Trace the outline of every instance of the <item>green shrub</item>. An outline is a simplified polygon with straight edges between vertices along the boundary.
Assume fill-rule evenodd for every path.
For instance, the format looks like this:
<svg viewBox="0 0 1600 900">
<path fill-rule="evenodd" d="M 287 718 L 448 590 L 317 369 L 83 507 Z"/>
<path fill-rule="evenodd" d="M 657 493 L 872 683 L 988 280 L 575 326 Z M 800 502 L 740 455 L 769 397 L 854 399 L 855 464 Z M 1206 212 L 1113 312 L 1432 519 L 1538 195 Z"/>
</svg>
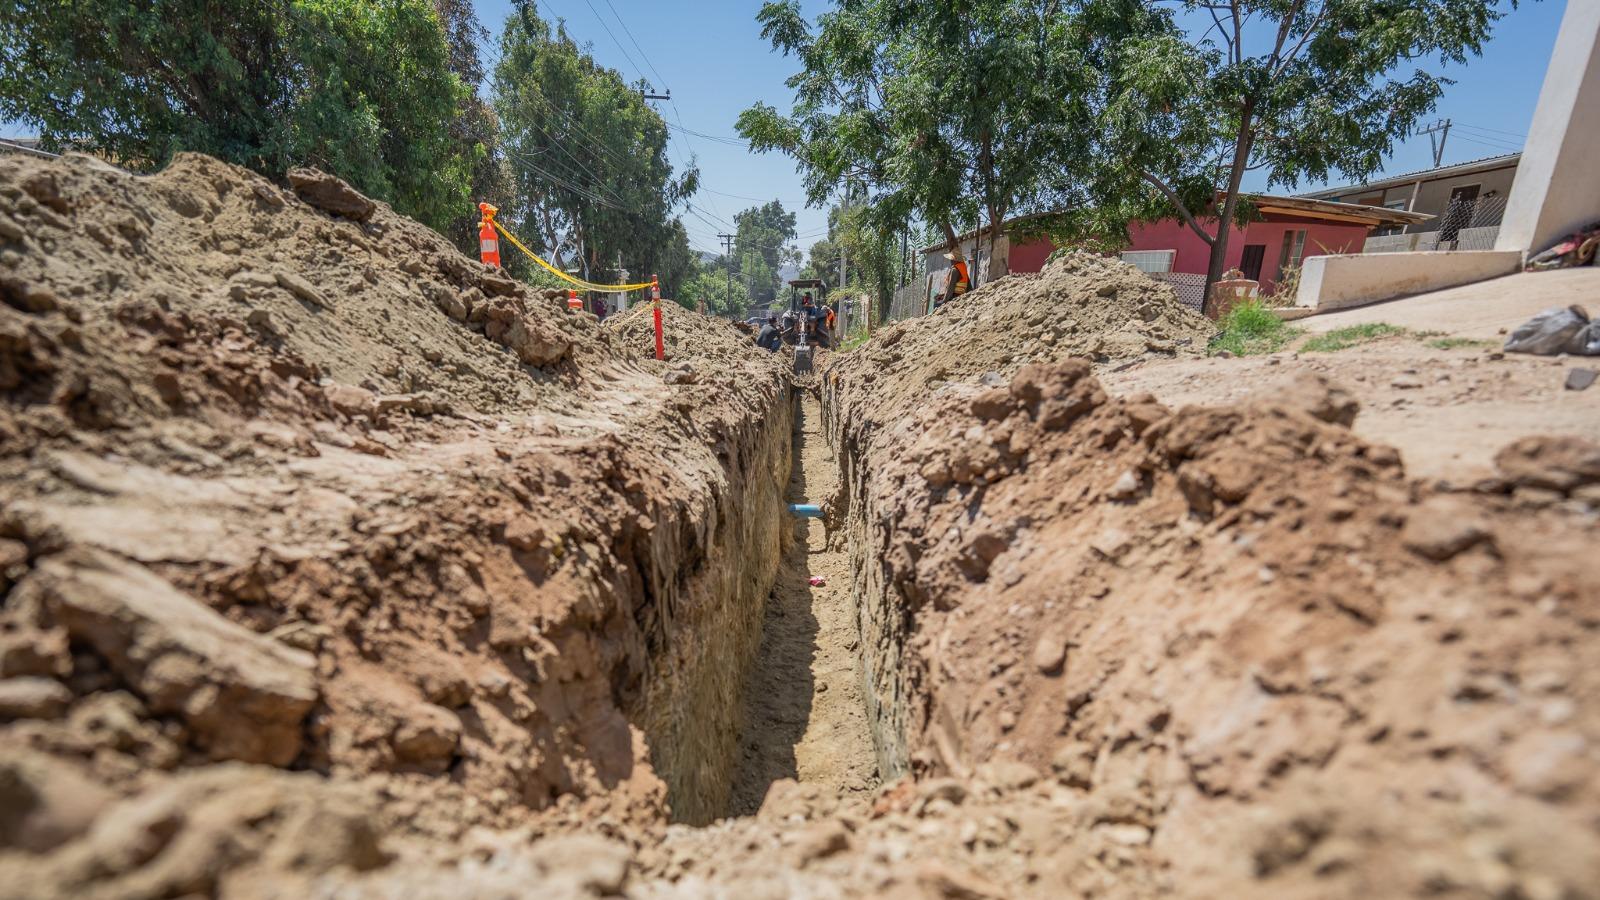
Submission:
<svg viewBox="0 0 1600 900">
<path fill-rule="evenodd" d="M 1303 352 L 1334 352 L 1389 337 L 1408 335 L 1407 329 L 1385 323 L 1366 323 L 1359 325 L 1337 329 L 1311 337 L 1299 348 Z"/>
<path fill-rule="evenodd" d="M 1239 356 L 1272 353 L 1281 349 L 1301 332 L 1292 328 L 1259 301 L 1251 300 L 1235 305 L 1218 323 L 1222 331 L 1211 341 L 1210 350 L 1214 353 L 1225 350 Z"/>
<path fill-rule="evenodd" d="M 1489 349 L 1498 346 L 1497 341 L 1455 337 L 1442 337 L 1426 341 L 1426 345 L 1431 348 L 1441 350 L 1461 349 L 1465 348 L 1476 349 Z"/>
</svg>

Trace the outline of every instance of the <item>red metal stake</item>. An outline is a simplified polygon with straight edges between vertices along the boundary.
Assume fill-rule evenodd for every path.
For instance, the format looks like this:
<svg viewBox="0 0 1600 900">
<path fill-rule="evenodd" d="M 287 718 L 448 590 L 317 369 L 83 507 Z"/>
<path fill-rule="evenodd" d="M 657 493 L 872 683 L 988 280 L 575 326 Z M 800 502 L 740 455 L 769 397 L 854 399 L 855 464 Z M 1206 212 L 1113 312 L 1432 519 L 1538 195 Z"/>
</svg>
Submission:
<svg viewBox="0 0 1600 900">
<path fill-rule="evenodd" d="M 653 309 L 652 313 L 654 326 L 655 348 L 655 359 L 664 361 L 664 338 L 662 318 L 660 303 L 660 290 L 657 276 L 653 274 L 650 287 Z"/>
</svg>

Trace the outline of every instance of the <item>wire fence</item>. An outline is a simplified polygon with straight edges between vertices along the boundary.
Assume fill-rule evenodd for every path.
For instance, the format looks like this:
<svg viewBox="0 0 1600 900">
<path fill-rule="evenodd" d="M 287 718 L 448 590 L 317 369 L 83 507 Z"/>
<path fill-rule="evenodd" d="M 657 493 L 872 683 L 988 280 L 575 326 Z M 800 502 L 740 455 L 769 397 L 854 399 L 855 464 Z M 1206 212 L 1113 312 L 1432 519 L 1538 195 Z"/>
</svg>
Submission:
<svg viewBox="0 0 1600 900">
<path fill-rule="evenodd" d="M 1479 250 L 1493 249 L 1506 207 L 1506 195 L 1496 194 L 1491 196 L 1451 200 L 1444 213 L 1437 219 L 1427 224 L 1436 226 L 1435 230 L 1421 232 L 1371 236 L 1366 239 L 1363 253 L 1374 253 L 1418 251 Z"/>
</svg>

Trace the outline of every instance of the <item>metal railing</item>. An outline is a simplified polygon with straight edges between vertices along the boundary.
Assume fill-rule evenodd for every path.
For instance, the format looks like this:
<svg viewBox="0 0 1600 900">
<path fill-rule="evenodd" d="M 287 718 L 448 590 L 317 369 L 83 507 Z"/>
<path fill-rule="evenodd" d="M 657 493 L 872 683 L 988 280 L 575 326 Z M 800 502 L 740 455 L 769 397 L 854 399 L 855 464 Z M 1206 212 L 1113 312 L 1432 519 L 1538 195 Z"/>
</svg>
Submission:
<svg viewBox="0 0 1600 900">
<path fill-rule="evenodd" d="M 8 153 L 31 156 L 39 158 L 54 159 L 60 158 L 60 154 L 53 153 L 10 141 L 0 140 L 0 153 Z"/>
<path fill-rule="evenodd" d="M 1428 223 L 1434 230 L 1422 232 L 1369 236 L 1364 244 L 1363 253 L 1459 250 L 1493 250 L 1506 206 L 1506 196 L 1497 194 L 1468 201 L 1454 200 L 1439 218 Z"/>
</svg>

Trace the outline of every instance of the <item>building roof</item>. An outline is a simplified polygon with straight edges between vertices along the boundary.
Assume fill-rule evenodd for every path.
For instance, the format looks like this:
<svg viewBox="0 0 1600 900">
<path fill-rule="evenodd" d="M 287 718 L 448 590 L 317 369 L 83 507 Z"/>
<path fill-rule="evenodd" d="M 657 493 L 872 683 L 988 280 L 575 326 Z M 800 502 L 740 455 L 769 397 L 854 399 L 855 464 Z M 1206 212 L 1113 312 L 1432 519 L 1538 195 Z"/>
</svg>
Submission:
<svg viewBox="0 0 1600 900">
<path fill-rule="evenodd" d="M 1256 206 L 1257 210 L 1263 213 L 1295 216 L 1364 225 L 1370 227 L 1419 224 L 1433 218 L 1432 215 L 1385 208 L 1301 197 L 1288 197 L 1260 194 L 1240 194 Z M 1007 219 L 1004 227 L 1008 229 L 1015 224 L 1052 214 L 1041 212 Z M 949 244 L 942 242 L 922 248 L 918 252 L 925 254 L 945 249 Z M 977 232 L 969 231 L 956 237 L 959 244 L 974 238 Z"/>
<path fill-rule="evenodd" d="M 57 154 L 45 152 L 40 148 L 41 142 L 38 138 L 18 137 L 16 138 L 0 138 L 0 153 L 12 153 L 50 158 L 55 158 Z"/>
<path fill-rule="evenodd" d="M 1328 188 L 1299 195 L 1308 198 L 1325 198 L 1404 185 L 1419 181 L 1428 181 L 1515 166 L 1520 162 L 1521 152 L 1516 152 L 1471 160 L 1451 165 L 1401 174 L 1359 184 Z"/>
<path fill-rule="evenodd" d="M 1363 224 L 1373 227 L 1384 225 L 1404 225 L 1419 224 L 1433 218 L 1433 215 L 1378 207 L 1302 197 L 1282 197 L 1263 195 L 1248 195 L 1260 212 L 1294 215 Z"/>
</svg>

